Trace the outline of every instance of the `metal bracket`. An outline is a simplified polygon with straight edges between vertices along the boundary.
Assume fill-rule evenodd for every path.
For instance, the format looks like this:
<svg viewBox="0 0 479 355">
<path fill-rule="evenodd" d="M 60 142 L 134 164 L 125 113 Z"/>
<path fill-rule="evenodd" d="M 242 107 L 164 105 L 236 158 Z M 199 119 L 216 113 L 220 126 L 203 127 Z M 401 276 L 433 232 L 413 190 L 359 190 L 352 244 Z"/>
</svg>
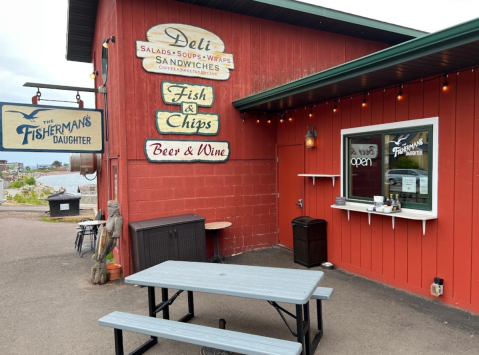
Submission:
<svg viewBox="0 0 479 355">
<path fill-rule="evenodd" d="M 169 306 L 173 304 L 176 299 L 183 291 L 184 290 L 180 290 L 174 294 L 171 298 L 164 302 L 162 302 L 155 308 L 154 313 L 156 314 L 162 311 L 164 308 Z"/>
<path fill-rule="evenodd" d="M 266 301 L 275 308 L 283 320 L 289 330 L 294 337 L 297 337 L 297 333 L 293 332 L 292 328 L 291 327 L 287 321 L 283 314 L 283 312 L 285 313 L 296 320 L 298 318 L 297 317 L 288 311 L 277 304 L 276 302 L 272 301 Z"/>
</svg>

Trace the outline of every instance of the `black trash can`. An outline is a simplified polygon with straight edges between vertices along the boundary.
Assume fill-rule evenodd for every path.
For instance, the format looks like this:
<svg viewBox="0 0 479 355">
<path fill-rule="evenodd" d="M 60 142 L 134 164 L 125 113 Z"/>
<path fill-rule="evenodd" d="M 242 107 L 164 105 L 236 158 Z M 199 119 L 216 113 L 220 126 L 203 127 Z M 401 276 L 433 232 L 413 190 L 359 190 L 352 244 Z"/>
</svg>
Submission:
<svg viewBox="0 0 479 355">
<path fill-rule="evenodd" d="M 326 222 L 325 220 L 312 218 L 307 216 L 296 217 L 292 222 L 293 234 L 294 262 L 310 268 L 327 261 L 327 241 Z"/>
<path fill-rule="evenodd" d="M 49 202 L 50 210 L 50 216 L 53 217 L 76 216 L 80 215 L 80 208 L 79 206 L 81 197 L 77 196 L 67 193 L 63 192 L 59 192 L 51 195 L 45 199 Z"/>
</svg>

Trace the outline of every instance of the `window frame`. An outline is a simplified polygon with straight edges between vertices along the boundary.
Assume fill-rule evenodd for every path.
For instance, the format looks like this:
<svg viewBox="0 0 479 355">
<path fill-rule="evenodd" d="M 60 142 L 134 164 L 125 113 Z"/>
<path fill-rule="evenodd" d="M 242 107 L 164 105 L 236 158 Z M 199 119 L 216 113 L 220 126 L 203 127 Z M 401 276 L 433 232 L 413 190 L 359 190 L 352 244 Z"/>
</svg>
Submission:
<svg viewBox="0 0 479 355">
<path fill-rule="evenodd" d="M 341 196 L 346 198 L 347 200 L 356 204 L 362 204 L 366 207 L 371 204 L 372 199 L 353 197 L 349 197 L 350 179 L 348 160 L 345 156 L 348 138 L 359 136 L 366 134 L 380 134 L 384 136 L 386 134 L 393 134 L 399 131 L 415 129 L 430 129 L 430 135 L 428 139 L 429 149 L 429 159 L 428 163 L 431 179 L 431 183 L 428 189 L 430 200 L 428 204 L 419 205 L 409 204 L 403 208 L 404 211 L 415 212 L 425 214 L 429 214 L 433 216 L 437 216 L 438 185 L 438 179 L 439 125 L 439 117 L 432 117 L 407 121 L 403 121 L 374 125 L 351 128 L 341 130 Z M 384 193 L 385 179 L 385 172 L 384 155 L 381 162 L 382 176 L 382 182 L 381 189 Z M 384 153 L 385 146 L 380 147 Z"/>
</svg>

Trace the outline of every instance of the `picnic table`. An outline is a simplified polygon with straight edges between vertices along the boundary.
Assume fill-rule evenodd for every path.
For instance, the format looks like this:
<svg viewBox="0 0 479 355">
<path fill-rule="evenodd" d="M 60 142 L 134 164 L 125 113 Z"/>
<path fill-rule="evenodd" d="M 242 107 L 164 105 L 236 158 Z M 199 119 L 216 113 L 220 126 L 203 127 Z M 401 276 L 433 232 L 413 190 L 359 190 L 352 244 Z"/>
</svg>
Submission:
<svg viewBox="0 0 479 355">
<path fill-rule="evenodd" d="M 157 313 L 163 312 L 163 319 L 170 319 L 169 310 L 174 301 L 182 292 L 187 291 L 188 297 L 188 313 L 178 320 L 186 323 L 194 317 L 194 301 L 193 292 L 199 292 L 229 296 L 241 297 L 266 301 L 276 309 L 292 334 L 302 346 L 301 354 L 306 355 L 314 354 L 317 344 L 312 342 L 309 311 L 309 302 L 317 288 L 324 274 L 322 271 L 250 266 L 225 264 L 175 261 L 167 261 L 124 278 L 126 283 L 139 285 L 148 287 L 148 294 L 149 316 L 155 318 Z M 278 302 L 296 305 L 295 315 L 279 306 Z M 156 301 L 155 288 L 161 288 L 161 303 L 157 305 Z M 297 324 L 292 328 L 285 318 L 285 314 L 294 318 Z M 152 346 L 158 341 L 153 337 L 143 347 L 148 348 Z M 167 290 L 171 288 L 179 291 L 170 298 Z"/>
</svg>

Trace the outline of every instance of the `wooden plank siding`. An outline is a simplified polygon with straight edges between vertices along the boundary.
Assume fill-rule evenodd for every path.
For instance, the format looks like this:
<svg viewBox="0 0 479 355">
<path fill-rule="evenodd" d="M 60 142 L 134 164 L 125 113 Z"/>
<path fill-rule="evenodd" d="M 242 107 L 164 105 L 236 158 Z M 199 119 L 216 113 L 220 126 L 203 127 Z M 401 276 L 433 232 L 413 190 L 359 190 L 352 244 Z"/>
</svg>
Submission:
<svg viewBox="0 0 479 355">
<path fill-rule="evenodd" d="M 340 174 L 340 130 L 345 128 L 439 116 L 439 173 L 438 220 L 428 221 L 425 236 L 420 222 L 397 219 L 394 231 L 389 217 L 373 215 L 369 224 L 367 215 L 351 212 L 350 222 L 346 212 L 329 207 L 341 193 L 339 178 L 333 187 L 330 179 L 316 179 L 315 186 L 309 177 L 305 185 L 305 212 L 312 217 L 325 219 L 327 223 L 329 260 L 340 268 L 426 296 L 435 275 L 444 279 L 443 301 L 479 313 L 479 207 L 473 202 L 479 200 L 479 140 L 473 138 L 479 135 L 479 79 L 478 72 L 466 71 L 448 76 L 449 91 L 441 91 L 443 79 L 426 79 L 422 82 L 403 84 L 403 101 L 397 102 L 397 87 L 366 94 L 367 107 L 361 108 L 362 96 L 339 98 L 334 102 L 318 102 L 313 108 L 313 117 L 309 117 L 310 107 L 299 107 L 292 111 L 293 121 L 288 121 L 289 111 L 283 124 L 275 115 L 269 125 L 263 115 L 260 124 L 248 113 L 244 123 L 231 103 L 235 100 L 294 80 L 385 48 L 384 44 L 259 19 L 168 0 L 119 0 L 99 2 L 93 52 L 95 69 L 101 71 L 101 42 L 114 34 L 117 42 L 110 45 L 108 88 L 109 134 L 108 153 L 103 154 L 103 171 L 98 174 L 99 206 L 106 212 L 107 199 L 112 198 L 107 175 L 107 155 L 118 162 L 118 197 L 124 222 L 118 253 L 125 277 L 131 273 L 130 242 L 128 236 L 128 222 L 195 212 L 211 221 L 231 221 L 233 225 L 221 232 L 220 247 L 223 254 L 230 255 L 277 244 L 276 181 L 276 145 L 303 143 L 308 123 L 316 127 L 318 146 L 305 154 L 305 173 Z M 145 41 L 148 29 L 159 24 L 176 22 L 201 27 L 218 35 L 225 42 L 225 52 L 233 54 L 235 67 L 226 81 L 149 73 L 142 68 L 141 59 L 136 57 L 136 40 Z M 200 112 L 220 114 L 220 133 L 213 137 L 158 134 L 155 122 L 155 110 L 180 111 L 179 106 L 164 104 L 161 95 L 162 80 L 214 86 L 215 102 L 211 108 L 199 108 Z M 144 141 L 149 138 L 212 140 L 229 140 L 231 153 L 229 161 L 222 164 L 192 163 L 188 164 L 148 163 L 144 151 Z M 97 108 L 104 109 L 103 94 L 96 96 Z M 212 255 L 211 237 L 207 235 L 207 252 Z M 95 88 L 102 84 L 101 75 L 95 80 Z M 334 104 L 339 110 L 333 113 Z"/>
<path fill-rule="evenodd" d="M 317 103 L 315 110 L 325 114 L 319 114 L 315 126 L 318 131 L 316 161 L 312 161 L 313 153 L 307 161 L 306 172 L 320 174 L 340 174 L 340 129 L 439 116 L 439 142 L 438 219 L 426 222 L 426 234 L 422 235 L 422 225 L 420 221 L 397 219 L 393 231 L 390 217 L 372 215 L 370 226 L 366 214 L 352 212 L 348 222 L 347 212 L 330 208 L 335 196 L 340 196 L 339 181 L 333 187 L 330 179 L 317 179 L 314 186 L 308 181 L 307 211 L 311 217 L 325 219 L 328 224 L 328 260 L 346 270 L 432 298 L 429 289 L 434 277 L 444 278 L 444 295 L 439 299 L 446 303 L 479 313 L 479 208 L 475 202 L 479 199 L 479 140 L 475 139 L 479 133 L 479 79 L 477 71 L 467 70 L 448 77 L 449 89 L 445 93 L 442 89 L 443 78 L 425 78 L 423 82 L 405 83 L 402 89 L 403 100 L 397 101 L 398 88 L 390 88 L 366 94 L 367 107 L 361 108 L 362 96 L 341 98 L 337 103 L 338 111 L 333 114 L 331 103 Z M 278 131 L 287 130 L 286 125 L 299 125 L 306 134 L 306 124 L 311 121 L 307 111 L 300 111 L 295 122 L 279 124 Z M 284 143 L 285 135 L 278 134 L 278 143 Z M 320 153 L 319 149 L 325 149 L 325 154 Z"/>
<path fill-rule="evenodd" d="M 303 139 L 304 126 L 282 131 L 278 126 L 278 116 L 273 116 L 270 124 L 266 123 L 267 118 L 262 116 L 260 125 L 250 116 L 243 122 L 231 103 L 236 99 L 280 85 L 332 66 L 344 63 L 346 58 L 346 42 L 350 48 L 347 57 L 351 59 L 388 47 L 384 44 L 341 36 L 167 0 L 120 0 L 99 2 L 94 43 L 94 62 L 101 74 L 101 46 L 104 39 L 115 35 L 116 43 L 109 43 L 108 103 L 109 115 L 109 153 L 103 155 L 105 169 L 99 175 L 99 206 L 106 210 L 106 201 L 112 197 L 108 189 L 107 159 L 119 159 L 119 199 L 124 220 L 123 235 L 128 235 L 128 222 L 195 212 L 211 221 L 226 220 L 233 222 L 233 226 L 222 232 L 220 248 L 223 254 L 228 255 L 258 248 L 276 245 L 276 171 L 275 156 L 278 137 L 284 135 L 286 140 L 292 142 Z M 203 28 L 217 34 L 225 42 L 225 52 L 233 54 L 235 65 L 228 80 L 223 81 L 148 73 L 142 67 L 142 59 L 136 57 L 136 40 L 145 41 L 148 29 L 162 23 L 184 23 Z M 164 80 L 214 86 L 215 102 L 211 108 L 199 108 L 201 112 L 220 114 L 220 133 L 214 137 L 158 134 L 155 122 L 155 110 L 180 111 L 180 106 L 164 104 L 161 95 L 161 83 Z M 144 154 L 144 141 L 149 138 L 212 140 L 229 140 L 231 153 L 229 161 L 223 164 L 193 163 L 189 164 L 149 163 Z M 121 238 L 119 256 L 122 260 L 124 274 L 129 275 L 131 267 L 129 238 Z M 97 108 L 103 108 L 103 95 L 97 95 Z M 208 239 L 208 253 L 212 253 L 211 239 Z M 100 75 L 95 83 L 96 88 L 102 84 Z M 316 152 L 313 152 L 312 161 L 317 162 Z M 317 124 L 316 113 L 312 124 Z M 316 203 L 313 212 L 317 213 Z"/>
</svg>

